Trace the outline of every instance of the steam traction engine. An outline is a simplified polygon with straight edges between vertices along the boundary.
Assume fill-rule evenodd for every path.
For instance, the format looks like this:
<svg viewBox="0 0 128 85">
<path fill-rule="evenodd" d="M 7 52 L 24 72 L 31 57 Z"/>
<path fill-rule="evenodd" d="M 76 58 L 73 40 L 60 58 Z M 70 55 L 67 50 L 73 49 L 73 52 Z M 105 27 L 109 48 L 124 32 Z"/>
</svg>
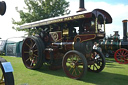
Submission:
<svg viewBox="0 0 128 85">
<path fill-rule="evenodd" d="M 103 52 L 105 53 L 109 53 L 110 55 L 110 53 L 114 54 L 114 57 L 117 62 L 121 64 L 127 64 L 128 62 L 128 36 L 127 32 L 128 34 L 128 30 L 127 26 L 128 20 L 124 20 L 122 21 L 123 23 L 123 39 L 120 39 L 118 32 L 119 31 L 115 31 L 115 34 L 113 36 L 109 37 L 105 40 L 102 42 L 100 42 L 100 47 L 101 47 Z"/>
<path fill-rule="evenodd" d="M 30 36 L 25 39 L 23 43 L 22 52 L 22 59 L 25 66 L 30 69 L 36 69 L 40 68 L 43 64 L 49 64 L 51 68 L 55 69 L 62 66 L 63 69 L 67 76 L 74 79 L 79 79 L 87 72 L 87 68 L 89 71 L 96 72 L 100 72 L 104 69 L 105 65 L 105 59 L 103 54 L 97 50 L 94 50 L 93 47 L 94 42 L 100 39 L 103 39 L 105 35 L 105 24 L 107 24 L 112 23 L 112 19 L 110 15 L 105 11 L 101 9 L 96 9 L 91 12 L 87 12 L 85 11 L 79 12 L 73 15 L 69 15 L 60 17 L 51 18 L 21 25 L 21 29 L 41 29 L 40 33 L 35 35 L 36 36 Z M 82 11 L 84 8 L 83 6 Z M 103 28 L 103 30 L 100 29 Z"/>
<path fill-rule="evenodd" d="M 128 20 L 124 20 L 122 21 L 123 23 L 123 40 L 121 42 L 120 49 L 119 49 L 115 52 L 114 57 L 117 62 L 121 64 L 127 64 L 128 62 L 128 30 L 127 26 Z"/>
</svg>

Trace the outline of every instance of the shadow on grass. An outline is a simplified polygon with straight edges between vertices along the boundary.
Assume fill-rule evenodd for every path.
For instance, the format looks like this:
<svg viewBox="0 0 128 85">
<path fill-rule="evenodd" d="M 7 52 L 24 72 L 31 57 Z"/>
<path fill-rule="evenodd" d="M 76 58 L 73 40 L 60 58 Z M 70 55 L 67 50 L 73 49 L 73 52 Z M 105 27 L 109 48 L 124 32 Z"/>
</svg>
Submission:
<svg viewBox="0 0 128 85">
<path fill-rule="evenodd" d="M 43 73 L 54 75 L 56 76 L 60 76 L 64 77 L 65 75 L 64 71 L 63 70 L 63 69 L 54 70 L 50 70 L 48 66 L 46 66 L 41 68 L 37 70 L 35 70 Z"/>
<path fill-rule="evenodd" d="M 128 65 L 128 64 L 120 64 L 113 59 L 109 60 L 108 58 L 106 61 L 106 67 L 113 68 L 118 68 L 122 69 L 125 68 L 121 65 Z M 117 66 L 117 64 L 118 64 L 118 65 Z"/>
<path fill-rule="evenodd" d="M 90 83 L 98 85 L 124 85 L 128 84 L 128 75 L 124 75 L 113 73 L 105 72 L 103 71 L 99 73 L 86 72 L 88 73 L 81 79 L 77 81 L 87 82 L 85 83 Z M 66 77 L 68 78 L 64 72 L 63 69 L 57 70 L 53 70 L 55 71 L 48 69 L 48 67 L 44 68 L 42 68 L 38 70 L 37 71 L 48 74 L 57 76 Z"/>
<path fill-rule="evenodd" d="M 110 57 L 112 58 L 105 58 L 106 60 L 106 62 L 116 62 L 114 58 L 115 57 Z"/>
<path fill-rule="evenodd" d="M 91 83 L 99 85 L 124 85 L 128 84 L 128 75 L 124 75 L 113 73 L 105 72 L 97 73 L 93 73 L 89 72 L 88 71 L 87 76 L 86 76 L 81 80 L 89 83 Z"/>
<path fill-rule="evenodd" d="M 122 66 L 121 68 L 121 66 L 118 62 L 116 65 L 114 64 L 113 65 L 111 61 L 111 63 L 108 63 L 107 61 L 106 66 L 106 67 L 111 68 L 116 68 L 123 69 L 125 67 Z M 115 63 L 117 62 L 113 62 L 114 63 Z M 117 65 L 118 64 L 120 65 Z M 123 65 L 123 64 L 122 63 L 122 65 Z"/>
</svg>

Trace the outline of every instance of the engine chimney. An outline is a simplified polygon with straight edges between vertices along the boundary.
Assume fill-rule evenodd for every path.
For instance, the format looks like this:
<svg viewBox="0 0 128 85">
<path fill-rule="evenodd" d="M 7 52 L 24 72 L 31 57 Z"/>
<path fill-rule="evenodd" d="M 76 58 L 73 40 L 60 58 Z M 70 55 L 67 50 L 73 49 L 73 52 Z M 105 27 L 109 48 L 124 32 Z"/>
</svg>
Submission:
<svg viewBox="0 0 128 85">
<path fill-rule="evenodd" d="M 127 26 L 128 20 L 124 20 L 122 21 L 123 23 L 123 41 L 127 41 L 128 36 L 127 35 L 127 29 L 128 31 Z"/>
<path fill-rule="evenodd" d="M 79 10 L 76 12 L 86 11 L 85 7 L 84 6 L 84 0 L 79 0 Z"/>
</svg>

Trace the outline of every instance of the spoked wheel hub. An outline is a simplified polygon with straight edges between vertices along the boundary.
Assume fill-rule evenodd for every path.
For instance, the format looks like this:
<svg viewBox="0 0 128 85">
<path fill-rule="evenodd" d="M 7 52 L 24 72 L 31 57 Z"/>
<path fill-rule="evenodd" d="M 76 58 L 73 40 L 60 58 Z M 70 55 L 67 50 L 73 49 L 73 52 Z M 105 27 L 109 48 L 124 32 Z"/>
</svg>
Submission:
<svg viewBox="0 0 128 85">
<path fill-rule="evenodd" d="M 33 50 L 29 50 L 29 58 L 27 58 L 31 60 L 29 61 L 33 61 L 36 57 L 34 57 L 33 58 L 34 54 Z"/>
<path fill-rule="evenodd" d="M 69 65 L 71 65 L 71 68 L 76 69 L 80 64 L 79 63 L 75 61 L 76 62 L 73 62 Z"/>
<path fill-rule="evenodd" d="M 29 53 L 30 56 L 33 56 L 34 52 L 33 54 L 33 50 L 30 50 Z"/>
</svg>

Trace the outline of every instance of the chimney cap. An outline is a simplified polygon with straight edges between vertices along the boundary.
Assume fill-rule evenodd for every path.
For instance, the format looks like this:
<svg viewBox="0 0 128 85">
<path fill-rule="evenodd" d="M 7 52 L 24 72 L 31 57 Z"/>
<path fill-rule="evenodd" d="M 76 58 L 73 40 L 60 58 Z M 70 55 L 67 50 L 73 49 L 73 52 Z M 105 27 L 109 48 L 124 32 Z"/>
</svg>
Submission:
<svg viewBox="0 0 128 85">
<path fill-rule="evenodd" d="M 123 22 L 128 22 L 127 18 L 126 20 L 121 21 Z"/>
<path fill-rule="evenodd" d="M 84 8 L 78 8 L 80 9 L 76 12 L 88 11 Z"/>
</svg>

